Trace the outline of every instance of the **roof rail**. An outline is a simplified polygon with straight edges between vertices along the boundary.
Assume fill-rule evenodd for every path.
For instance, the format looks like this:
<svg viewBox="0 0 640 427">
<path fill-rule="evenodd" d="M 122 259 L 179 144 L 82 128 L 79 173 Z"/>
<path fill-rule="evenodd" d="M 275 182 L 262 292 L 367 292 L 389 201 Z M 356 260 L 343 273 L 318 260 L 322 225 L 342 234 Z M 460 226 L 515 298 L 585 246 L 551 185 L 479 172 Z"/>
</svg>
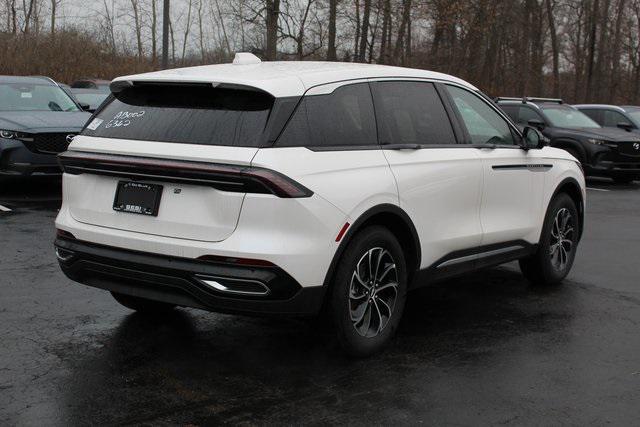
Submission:
<svg viewBox="0 0 640 427">
<path fill-rule="evenodd" d="M 553 98 L 531 97 L 498 97 L 494 98 L 495 102 L 504 101 L 519 101 L 523 103 L 531 102 L 535 103 L 536 102 L 547 102 L 554 103 L 563 104 L 563 99 Z"/>
<path fill-rule="evenodd" d="M 526 101 L 531 102 L 546 102 L 562 104 L 564 103 L 562 99 L 557 98 L 553 98 L 533 97 L 525 97 Z"/>
</svg>

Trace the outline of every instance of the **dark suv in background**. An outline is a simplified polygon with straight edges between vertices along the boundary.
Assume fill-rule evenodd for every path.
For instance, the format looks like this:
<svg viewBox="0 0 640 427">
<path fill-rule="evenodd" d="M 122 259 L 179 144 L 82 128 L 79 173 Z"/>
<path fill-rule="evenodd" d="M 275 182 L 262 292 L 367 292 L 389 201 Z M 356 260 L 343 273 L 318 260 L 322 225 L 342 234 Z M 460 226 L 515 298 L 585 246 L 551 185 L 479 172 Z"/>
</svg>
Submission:
<svg viewBox="0 0 640 427">
<path fill-rule="evenodd" d="M 573 105 L 603 127 L 612 128 L 618 128 L 630 132 L 640 134 L 640 107 L 636 106 L 621 106 L 596 104 Z"/>
<path fill-rule="evenodd" d="M 609 177 L 620 183 L 627 183 L 640 178 L 640 137 L 624 130 L 615 128 L 604 128 L 575 107 L 565 104 L 561 99 L 539 98 L 502 98 L 496 98 L 496 103 L 520 126 L 533 126 L 540 130 L 550 141 L 551 146 L 564 149 L 580 161 L 587 175 Z"/>
<path fill-rule="evenodd" d="M 79 133 L 90 116 L 63 90 L 51 79 L 44 77 L 26 77 L 0 76 L 0 176 L 61 175 L 55 155 L 66 150 L 73 137 Z"/>
</svg>

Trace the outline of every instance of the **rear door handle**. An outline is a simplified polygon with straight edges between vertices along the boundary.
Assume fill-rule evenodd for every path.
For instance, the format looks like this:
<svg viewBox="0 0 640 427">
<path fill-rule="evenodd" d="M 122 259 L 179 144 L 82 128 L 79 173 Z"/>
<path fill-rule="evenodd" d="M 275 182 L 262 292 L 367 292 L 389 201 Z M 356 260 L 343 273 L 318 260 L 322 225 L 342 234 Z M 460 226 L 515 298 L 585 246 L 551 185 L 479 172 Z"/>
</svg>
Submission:
<svg viewBox="0 0 640 427">
<path fill-rule="evenodd" d="M 382 148 L 384 149 L 393 150 L 415 150 L 420 149 L 423 147 L 419 144 L 412 144 L 406 143 L 408 144 L 382 144 Z"/>
</svg>

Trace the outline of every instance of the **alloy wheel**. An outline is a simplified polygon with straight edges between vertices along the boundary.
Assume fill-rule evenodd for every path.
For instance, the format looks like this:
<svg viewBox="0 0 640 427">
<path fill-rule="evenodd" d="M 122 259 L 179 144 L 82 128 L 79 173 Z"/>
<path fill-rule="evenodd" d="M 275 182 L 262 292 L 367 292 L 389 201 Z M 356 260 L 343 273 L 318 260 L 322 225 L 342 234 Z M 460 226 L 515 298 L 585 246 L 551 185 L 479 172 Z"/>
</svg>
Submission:
<svg viewBox="0 0 640 427">
<path fill-rule="evenodd" d="M 574 243 L 573 239 L 575 231 L 573 217 L 568 209 L 562 207 L 556 214 L 551 231 L 551 241 L 550 248 L 551 262 L 554 268 L 558 271 L 562 271 L 566 268 L 573 250 Z"/>
<path fill-rule="evenodd" d="M 369 250 L 360 258 L 353 272 L 349 289 L 349 310 L 352 323 L 358 334 L 364 337 L 374 337 L 381 333 L 387 325 L 393 314 L 395 305 L 398 295 L 398 273 L 395 261 L 389 251 L 380 247 L 376 247 Z"/>
</svg>

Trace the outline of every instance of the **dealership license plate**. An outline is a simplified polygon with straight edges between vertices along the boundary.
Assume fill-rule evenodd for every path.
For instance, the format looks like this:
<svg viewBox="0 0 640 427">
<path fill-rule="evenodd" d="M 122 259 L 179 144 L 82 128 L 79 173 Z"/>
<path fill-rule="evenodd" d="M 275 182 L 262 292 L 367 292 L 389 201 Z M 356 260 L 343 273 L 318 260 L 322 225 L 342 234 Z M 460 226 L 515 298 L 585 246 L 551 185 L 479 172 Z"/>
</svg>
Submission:
<svg viewBox="0 0 640 427">
<path fill-rule="evenodd" d="M 114 210 L 118 211 L 151 216 L 157 216 L 163 187 L 161 185 L 142 183 L 127 181 L 119 181 L 117 188 L 113 206 Z"/>
</svg>

